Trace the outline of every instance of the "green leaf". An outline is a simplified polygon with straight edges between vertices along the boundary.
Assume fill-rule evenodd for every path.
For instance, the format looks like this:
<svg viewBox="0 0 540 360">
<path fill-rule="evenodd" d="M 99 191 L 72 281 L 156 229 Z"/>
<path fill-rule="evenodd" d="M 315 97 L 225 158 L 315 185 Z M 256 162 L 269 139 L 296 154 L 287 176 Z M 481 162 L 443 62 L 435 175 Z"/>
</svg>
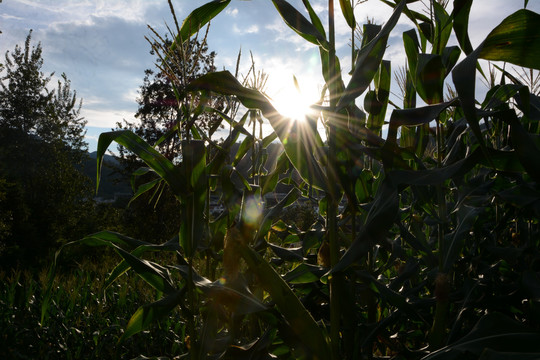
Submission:
<svg viewBox="0 0 540 360">
<path fill-rule="evenodd" d="M 199 244 L 202 244 L 202 240 L 204 239 L 206 222 L 204 216 L 208 189 L 206 171 L 206 149 L 204 141 L 198 140 L 192 140 L 190 141 L 182 141 L 182 163 L 185 174 L 185 178 L 189 179 L 188 194 L 187 199 L 182 203 L 180 231 L 180 242 L 186 253 L 186 256 L 193 256 Z"/>
<path fill-rule="evenodd" d="M 408 7 L 405 7 L 404 12 L 409 19 L 414 23 L 417 24 L 417 21 L 429 22 L 430 18 L 427 16 L 421 13 L 408 9 Z M 381 0 L 382 2 L 391 7 L 394 8 L 398 5 L 397 4 L 391 1 L 387 0 Z M 414 2 L 419 0 L 409 0 L 408 3 Z"/>
<path fill-rule="evenodd" d="M 65 247 L 80 244 L 91 246 L 108 246 L 113 248 L 116 250 L 121 249 L 120 246 L 130 249 L 135 249 L 141 246 L 152 246 L 153 244 L 125 236 L 114 232 L 107 231 L 103 231 L 88 236 L 82 239 L 64 244 L 56 251 L 51 267 L 49 269 L 47 276 L 47 285 L 43 297 L 41 308 L 41 324 L 44 326 L 50 304 L 53 284 L 56 272 L 56 266 L 60 255 Z"/>
<path fill-rule="evenodd" d="M 154 244 L 148 243 L 145 245 L 141 245 L 131 252 L 132 255 L 139 258 L 145 253 L 149 251 L 153 251 L 158 252 L 162 251 L 177 252 L 181 251 L 179 239 L 177 235 L 166 242 L 161 244 Z M 130 265 L 123 259 L 111 272 L 108 276 L 103 286 L 104 290 L 108 287 L 121 275 L 130 269 Z"/>
<path fill-rule="evenodd" d="M 137 135 L 130 131 L 126 130 L 115 131 L 102 133 L 99 137 L 97 151 L 97 175 L 96 188 L 99 187 L 100 174 L 104 155 L 111 142 L 115 141 L 137 155 L 162 178 L 166 181 L 177 198 L 181 199 L 185 194 L 186 182 L 182 175 L 181 170 Z"/>
<path fill-rule="evenodd" d="M 233 128 L 230 134 L 217 149 L 218 149 L 217 153 L 212 159 L 208 167 L 208 174 L 219 174 L 227 159 L 230 155 L 230 151 L 232 147 L 237 141 L 241 133 L 247 136 L 252 136 L 244 127 L 244 125 L 247 120 L 249 112 L 246 112 L 239 122 L 235 122 L 229 118 L 230 123 Z"/>
<path fill-rule="evenodd" d="M 284 0 L 272 0 L 272 2 L 287 25 L 299 35 L 308 41 L 316 45 L 321 46 L 324 48 L 328 48 L 327 40 L 312 23 L 308 20 L 297 10 L 286 1 Z"/>
<path fill-rule="evenodd" d="M 141 306 L 132 316 L 129 321 L 124 332 L 118 341 L 120 343 L 137 333 L 147 329 L 151 323 L 166 317 L 176 306 L 182 303 L 185 291 L 185 288 L 180 289 L 155 302 Z"/>
<path fill-rule="evenodd" d="M 452 14 L 454 31 L 456 35 L 459 44 L 461 48 L 465 54 L 469 55 L 473 50 L 469 37 L 468 33 L 469 15 L 473 0 L 454 0 L 454 5 Z"/>
<path fill-rule="evenodd" d="M 455 46 L 450 46 L 452 47 L 448 47 L 444 48 L 442 55 L 442 62 L 445 68 L 445 77 L 449 74 L 458 61 L 461 54 L 459 47 Z"/>
<path fill-rule="evenodd" d="M 173 51 L 177 45 L 186 42 L 194 34 L 198 32 L 201 28 L 222 11 L 230 2 L 230 0 L 215 0 L 205 4 L 194 10 L 188 15 L 183 22 L 179 33 L 171 47 Z"/>
<path fill-rule="evenodd" d="M 479 48 L 478 57 L 488 60 L 509 62 L 516 65 L 534 69 L 540 70 L 540 33 L 537 26 L 540 22 L 540 15 L 528 10 L 522 9 L 504 19 L 487 37 Z"/>
<path fill-rule="evenodd" d="M 510 125 L 510 136 L 512 140 L 512 144 L 516 151 L 518 157 L 521 163 L 527 172 L 536 182 L 540 182 L 540 150 L 531 137 L 531 135 L 526 131 L 514 111 L 515 110 L 507 110 L 502 114 L 502 119 Z"/>
<path fill-rule="evenodd" d="M 268 246 L 271 248 L 275 255 L 282 259 L 282 260 L 292 262 L 300 262 L 304 260 L 302 253 L 302 249 L 301 247 L 295 248 L 286 248 L 282 247 L 269 243 L 268 242 Z"/>
<path fill-rule="evenodd" d="M 326 33 L 323 25 L 320 19 L 316 13 L 313 9 L 309 1 L 310 0 L 302 0 L 303 3 L 310 17 L 312 23 L 323 37 L 324 38 L 326 38 Z"/>
<path fill-rule="evenodd" d="M 341 272 L 367 254 L 374 244 L 383 240 L 386 233 L 394 223 L 394 220 L 398 212 L 399 202 L 397 190 L 389 180 L 385 179 L 381 185 L 380 185 L 374 200 L 371 204 L 365 223 L 360 230 L 355 240 L 336 265 L 331 269 L 330 274 Z"/>
<path fill-rule="evenodd" d="M 238 164 L 244 157 L 248 152 L 250 150 L 254 143 L 254 139 L 252 135 L 248 136 L 247 135 L 241 143 L 235 155 L 234 160 L 232 165 L 234 166 L 238 166 Z"/>
<path fill-rule="evenodd" d="M 405 6 L 406 0 L 402 0 L 396 7 L 391 17 L 381 30 L 377 36 L 359 51 L 355 64 L 355 69 L 349 82 L 343 94 L 339 100 L 336 109 L 338 112 L 346 107 L 353 102 L 359 96 L 364 92 L 371 82 L 381 62 L 385 51 L 388 38 L 391 31 L 397 23 L 402 11 Z"/>
<path fill-rule="evenodd" d="M 355 29 L 356 25 L 356 21 L 354 15 L 353 8 L 350 0 L 340 0 L 340 6 L 343 14 L 347 23 L 351 29 Z"/>
<path fill-rule="evenodd" d="M 443 64 L 441 55 L 427 54 L 419 54 L 416 72 L 416 84 L 415 82 L 416 89 L 421 98 L 428 104 L 434 104 L 441 103 L 444 98 L 443 89 L 446 72 L 446 68 Z"/>
<path fill-rule="evenodd" d="M 203 291 L 206 296 L 217 304 L 228 307 L 233 312 L 240 315 L 245 315 L 267 310 L 267 306 L 262 303 L 250 292 L 248 287 L 246 286 L 240 291 L 231 287 L 222 284 L 221 280 L 216 281 L 211 283 L 207 282 L 200 282 L 196 283 L 196 286 Z M 236 284 L 230 284 L 233 286 Z"/>
<path fill-rule="evenodd" d="M 435 32 L 434 45 L 432 53 L 441 55 L 443 50 L 446 46 L 450 37 L 452 29 L 452 20 L 442 5 L 435 1 L 432 3 L 435 17 Z"/>
<path fill-rule="evenodd" d="M 324 190 L 327 186 L 324 173 L 315 158 L 314 154 L 316 154 L 322 142 L 318 133 L 313 132 L 309 125 L 293 121 L 280 115 L 268 99 L 259 92 L 242 86 L 236 78 L 229 71 L 223 71 L 206 74 L 191 82 L 187 87 L 187 91 L 209 90 L 225 95 L 235 95 L 242 104 L 250 109 L 259 109 L 269 121 L 284 147 L 287 155 L 294 166 L 305 181 L 320 189 Z"/>
<path fill-rule="evenodd" d="M 397 131 L 400 126 L 415 126 L 427 124 L 435 119 L 444 111 L 449 107 L 457 104 L 457 99 L 454 99 L 447 102 L 421 107 L 406 109 L 395 109 L 392 113 L 390 119 L 387 140 L 385 146 L 389 146 L 392 144 L 396 144 L 397 138 Z"/>
<path fill-rule="evenodd" d="M 129 250 L 134 249 L 140 246 L 151 245 L 150 243 L 136 239 L 120 234 L 116 232 L 108 231 L 102 231 L 89 235 L 82 239 L 65 245 L 69 245 L 82 244 L 90 246 L 100 246 L 104 245 L 113 244 Z"/>
<path fill-rule="evenodd" d="M 124 259 L 136 273 L 156 290 L 166 294 L 173 294 L 176 290 L 172 283 L 168 270 L 160 265 L 137 257 L 119 247 L 114 246 L 117 253 L 123 257 Z"/>
<path fill-rule="evenodd" d="M 409 71 L 413 74 L 416 72 L 418 57 L 420 46 L 417 36 L 416 31 L 413 29 L 403 32 L 403 40 L 405 51 L 407 56 L 408 66 Z"/>
<path fill-rule="evenodd" d="M 389 99 L 391 79 L 391 62 L 383 60 L 375 77 L 375 82 L 376 98 L 374 102 L 377 106 L 377 112 L 370 112 L 370 115 L 367 120 L 367 127 L 371 130 L 378 134 L 382 128 L 384 122 Z"/>
<path fill-rule="evenodd" d="M 305 346 L 311 353 L 309 358 L 313 358 L 316 356 L 321 359 L 330 359 L 330 350 L 326 335 L 292 290 L 278 273 L 274 270 L 272 266 L 250 247 L 240 243 L 236 243 L 237 249 L 239 253 L 246 262 L 251 271 L 257 276 L 260 281 L 262 287 L 268 292 L 279 309 L 296 334 Z"/>
<path fill-rule="evenodd" d="M 363 25 L 362 39 L 361 48 L 363 48 L 366 46 L 378 35 L 382 28 L 382 26 L 377 24 L 372 24 L 368 23 Z"/>
<path fill-rule="evenodd" d="M 302 284 L 311 283 L 319 281 L 321 277 L 325 274 L 327 270 L 325 268 L 305 263 L 302 263 L 286 274 L 283 277 L 286 282 L 292 284 Z"/>
<path fill-rule="evenodd" d="M 296 188 L 291 189 L 283 199 L 271 208 L 267 210 L 261 222 L 258 230 L 256 239 L 262 239 L 267 234 L 271 227 L 273 222 L 277 217 L 281 216 L 284 208 L 292 204 L 301 194 L 300 190 Z"/>
<path fill-rule="evenodd" d="M 149 191 L 160 184 L 163 180 L 164 179 L 158 178 L 147 183 L 140 185 L 137 189 L 137 190 L 130 200 L 128 204 L 128 206 L 136 199 L 143 194 Z"/>
</svg>

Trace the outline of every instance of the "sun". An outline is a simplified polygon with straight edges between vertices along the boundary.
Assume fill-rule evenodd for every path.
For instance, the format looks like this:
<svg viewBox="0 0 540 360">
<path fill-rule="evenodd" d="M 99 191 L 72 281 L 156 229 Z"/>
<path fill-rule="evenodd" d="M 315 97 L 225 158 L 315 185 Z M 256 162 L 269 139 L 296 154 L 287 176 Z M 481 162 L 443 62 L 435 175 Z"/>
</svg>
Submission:
<svg viewBox="0 0 540 360">
<path fill-rule="evenodd" d="M 272 102 L 277 111 L 282 115 L 296 121 L 304 121 L 307 115 L 314 112 L 311 108 L 313 101 L 303 94 L 293 88 L 294 89 L 280 91 L 272 97 Z"/>
</svg>

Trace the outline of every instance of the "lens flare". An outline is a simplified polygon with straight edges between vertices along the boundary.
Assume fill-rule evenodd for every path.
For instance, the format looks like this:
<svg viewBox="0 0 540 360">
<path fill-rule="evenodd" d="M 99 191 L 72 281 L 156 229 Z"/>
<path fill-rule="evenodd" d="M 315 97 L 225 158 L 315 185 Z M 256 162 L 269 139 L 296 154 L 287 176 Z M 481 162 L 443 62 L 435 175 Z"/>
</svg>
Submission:
<svg viewBox="0 0 540 360">
<path fill-rule="evenodd" d="M 253 227 L 258 226 L 262 215 L 262 203 L 253 197 L 249 197 L 245 202 L 242 217 L 243 222 L 248 225 Z"/>
</svg>

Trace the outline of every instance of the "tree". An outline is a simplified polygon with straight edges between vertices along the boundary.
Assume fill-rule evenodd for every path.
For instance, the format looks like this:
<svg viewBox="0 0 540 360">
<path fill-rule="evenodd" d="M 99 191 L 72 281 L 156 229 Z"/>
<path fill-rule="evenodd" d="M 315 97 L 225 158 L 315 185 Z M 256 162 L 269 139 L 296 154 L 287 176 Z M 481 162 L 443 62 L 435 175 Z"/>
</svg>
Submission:
<svg viewBox="0 0 540 360">
<path fill-rule="evenodd" d="M 126 120 L 121 123 L 117 123 L 117 129 L 130 129 L 154 147 L 172 161 L 180 155 L 180 141 L 191 135 L 186 133 L 180 136 L 173 136 L 177 133 L 181 133 L 190 121 L 194 121 L 199 130 L 210 136 L 218 129 L 217 116 L 206 113 L 200 113 L 195 119 L 189 115 L 193 113 L 193 107 L 207 103 L 211 103 L 214 108 L 221 109 L 225 107 L 225 101 L 223 97 L 214 96 L 206 99 L 194 98 L 185 92 L 185 88 L 190 81 L 202 75 L 216 70 L 214 63 L 216 53 L 213 51 L 209 53 L 205 38 L 201 41 L 194 39 L 171 50 L 173 42 L 165 37 L 162 42 L 156 41 L 151 42 L 152 50 L 149 52 L 157 57 L 156 69 L 147 69 L 137 99 L 138 109 L 135 115 L 136 120 L 131 122 Z M 133 161 L 136 157 L 128 155 L 123 147 L 119 147 L 120 159 Z"/>
<path fill-rule="evenodd" d="M 200 132 L 204 132 L 209 137 L 216 131 L 220 123 L 215 115 L 200 112 L 196 118 L 192 116 L 194 108 L 203 103 L 211 103 L 214 108 L 223 109 L 225 102 L 224 97 L 195 98 L 185 92 L 185 88 L 190 81 L 202 75 L 216 70 L 214 63 L 216 52 L 209 52 L 205 37 L 202 41 L 194 39 L 171 51 L 173 42 L 167 38 L 151 42 L 151 54 L 156 56 L 156 69 L 145 69 L 145 76 L 137 97 L 138 110 L 135 116 L 136 120 L 131 122 L 125 120 L 121 123 L 117 123 L 117 128 L 131 130 L 157 149 L 162 154 L 170 160 L 178 161 L 181 156 L 181 141 L 191 135 L 183 131 L 192 120 Z M 159 241 L 167 239 L 178 232 L 179 210 L 177 201 L 163 183 L 156 191 L 150 191 L 131 202 L 124 215 L 125 225 L 130 235 L 149 241 Z M 129 176 L 144 164 L 133 154 L 126 151 L 124 147 L 118 146 L 119 158 L 121 165 L 121 171 L 125 176 Z M 152 180 L 152 174 L 146 174 L 138 178 L 136 186 Z M 153 203 L 154 206 L 147 207 L 147 203 Z M 139 219 L 146 219 L 143 225 Z"/>
<path fill-rule="evenodd" d="M 85 121 L 80 115 L 82 103 L 71 89 L 71 83 L 63 73 L 54 92 L 48 88 L 54 73 L 46 75 L 42 72 L 43 61 L 41 44 L 31 47 L 31 31 L 23 48 L 17 45 L 13 52 L 6 51 L 5 65 L 0 84 L 0 178 L 5 183 L 1 209 L 7 230 L 2 238 L 2 255 L 15 254 L 18 261 L 40 255 L 59 241 L 69 240 L 82 235 L 77 233 L 77 224 L 84 217 L 85 205 L 91 197 L 89 179 L 78 170 L 86 152 L 84 133 Z"/>
</svg>

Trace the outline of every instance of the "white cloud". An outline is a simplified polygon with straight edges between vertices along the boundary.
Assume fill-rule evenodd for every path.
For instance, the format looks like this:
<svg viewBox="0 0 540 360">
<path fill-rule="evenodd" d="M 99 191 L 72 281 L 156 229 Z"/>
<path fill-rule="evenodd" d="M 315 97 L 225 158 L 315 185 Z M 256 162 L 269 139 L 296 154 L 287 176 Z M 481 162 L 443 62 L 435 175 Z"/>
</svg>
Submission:
<svg viewBox="0 0 540 360">
<path fill-rule="evenodd" d="M 255 34 L 259 32 L 259 26 L 255 24 L 245 27 L 239 28 L 237 24 L 234 24 L 233 27 L 233 32 L 236 34 L 240 35 L 251 34 Z"/>
<path fill-rule="evenodd" d="M 230 16 L 235 18 L 236 16 L 237 18 L 239 10 L 236 8 L 230 8 L 226 10 L 226 14 Z"/>
<path fill-rule="evenodd" d="M 91 109 L 87 107 L 85 109 L 84 106 L 80 114 L 88 121 L 87 126 L 91 127 L 108 128 L 108 129 L 115 128 L 117 121 L 121 123 L 124 119 L 132 122 L 134 115 L 134 111 L 126 110 L 120 110 L 116 108 L 105 108 L 101 107 L 98 109 Z"/>
</svg>

